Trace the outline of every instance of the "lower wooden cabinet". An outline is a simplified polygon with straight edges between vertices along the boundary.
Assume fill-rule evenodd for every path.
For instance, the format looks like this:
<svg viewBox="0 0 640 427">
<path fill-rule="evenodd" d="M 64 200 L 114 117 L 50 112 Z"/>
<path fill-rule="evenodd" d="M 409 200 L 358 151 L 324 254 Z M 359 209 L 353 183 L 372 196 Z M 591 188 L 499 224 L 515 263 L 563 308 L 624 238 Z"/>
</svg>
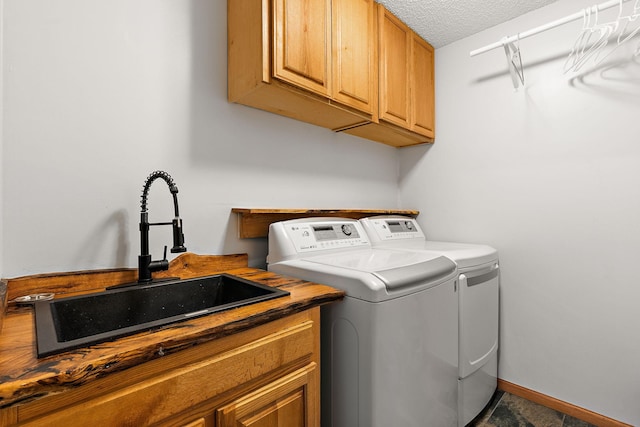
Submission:
<svg viewBox="0 0 640 427">
<path fill-rule="evenodd" d="M 310 364 L 302 369 L 284 377 L 258 390 L 240 398 L 217 410 L 217 427 L 299 427 L 317 425 L 318 409 L 316 404 L 315 391 L 317 387 L 317 369 L 315 364 Z"/>
<path fill-rule="evenodd" d="M 229 336 L 168 355 L 61 393 L 19 405 L 15 422 L 4 422 L 0 418 L 0 425 L 43 426 L 140 426 L 151 425 L 193 427 L 262 427 L 320 427 L 319 332 L 319 306 L 311 309 Z"/>
</svg>

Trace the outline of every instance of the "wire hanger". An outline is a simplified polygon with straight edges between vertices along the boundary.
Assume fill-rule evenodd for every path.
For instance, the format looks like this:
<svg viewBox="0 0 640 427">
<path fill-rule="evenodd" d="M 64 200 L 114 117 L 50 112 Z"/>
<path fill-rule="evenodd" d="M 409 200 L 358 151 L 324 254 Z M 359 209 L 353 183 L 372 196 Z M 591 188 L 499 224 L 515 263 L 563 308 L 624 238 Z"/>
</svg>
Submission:
<svg viewBox="0 0 640 427">
<path fill-rule="evenodd" d="M 625 36 L 625 33 L 629 24 L 635 22 L 640 16 L 640 0 L 636 0 L 634 6 L 633 11 L 630 15 L 624 16 L 619 18 L 620 21 L 624 21 L 621 27 L 621 30 L 618 35 L 617 42 L 618 47 L 623 44 L 636 35 L 640 30 L 640 24 L 635 29 L 631 31 Z"/>
<path fill-rule="evenodd" d="M 640 0 L 636 0 L 635 4 L 634 5 L 633 18 L 630 20 L 635 21 L 639 16 L 640 18 Z M 635 51 L 633 56 L 636 58 L 640 58 L 640 43 L 638 43 L 638 44 Z M 638 31 L 638 27 L 636 30 L 632 32 L 634 36 Z M 629 37 L 624 40 L 625 42 L 631 37 Z"/>
<path fill-rule="evenodd" d="M 564 69 L 565 73 L 570 70 L 577 71 L 591 58 L 595 56 L 596 61 L 604 59 L 600 55 L 603 49 L 607 46 L 609 38 L 618 26 L 618 20 L 610 23 L 600 24 L 599 22 L 598 9 L 597 5 L 593 5 L 586 13 L 586 18 L 584 22 L 583 29 L 578 38 L 565 64 Z"/>
<path fill-rule="evenodd" d="M 604 32 L 602 34 L 606 39 L 601 42 L 600 40 L 594 44 L 596 49 L 590 55 L 586 56 L 573 67 L 576 72 L 590 57 L 594 55 L 594 63 L 597 64 L 601 62 L 619 47 L 637 35 L 640 31 L 640 25 L 634 29 L 627 31 L 630 24 L 638 20 L 638 24 L 640 24 L 640 0 L 636 0 L 632 12 L 626 15 L 623 14 L 623 4 L 624 0 L 619 0 L 619 12 L 616 20 L 609 23 L 598 25 L 595 27 Z M 618 34 L 615 43 L 611 43 L 612 46 L 605 55 L 601 55 L 610 40 L 614 40 L 613 36 L 617 32 Z M 638 49 L 634 55 L 638 57 Z"/>
<path fill-rule="evenodd" d="M 624 34 L 628 25 L 631 20 L 635 20 L 637 17 L 632 18 L 633 15 L 636 15 L 635 10 L 638 4 L 638 0 L 636 1 L 636 5 L 634 7 L 634 13 L 631 15 L 623 16 L 623 0 L 619 0 L 619 10 L 617 19 L 613 22 L 605 25 L 611 26 L 611 33 L 607 38 L 612 38 L 613 34 L 620 29 L 617 39 L 617 43 L 610 49 L 608 53 L 603 56 L 600 56 L 601 51 L 596 54 L 594 61 L 597 64 L 601 62 L 613 52 L 630 38 L 634 36 L 636 31 L 634 31 L 627 35 L 630 37 L 621 38 Z M 623 20 L 626 21 L 623 25 L 620 25 Z"/>
<path fill-rule="evenodd" d="M 519 34 L 518 34 L 515 42 L 508 42 L 508 38 L 506 36 L 502 41 L 503 45 L 512 81 L 514 88 L 517 90 L 520 84 L 524 86 L 524 71 L 522 63 L 519 42 Z"/>
<path fill-rule="evenodd" d="M 574 68 L 578 64 L 579 60 L 584 54 L 584 50 L 591 36 L 591 13 L 592 7 L 587 9 L 582 9 L 583 21 L 583 26 L 581 31 L 573 46 L 571 51 L 564 63 L 563 70 L 565 73 Z"/>
</svg>

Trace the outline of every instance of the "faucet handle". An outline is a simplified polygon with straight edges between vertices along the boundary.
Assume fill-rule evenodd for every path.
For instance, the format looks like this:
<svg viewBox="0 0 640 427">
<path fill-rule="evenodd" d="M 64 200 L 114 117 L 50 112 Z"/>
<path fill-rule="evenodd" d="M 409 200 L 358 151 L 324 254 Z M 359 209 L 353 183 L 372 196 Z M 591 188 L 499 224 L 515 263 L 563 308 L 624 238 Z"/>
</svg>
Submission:
<svg viewBox="0 0 640 427">
<path fill-rule="evenodd" d="M 151 282 L 152 280 L 151 273 L 156 271 L 169 270 L 169 262 L 167 259 L 167 246 L 164 246 L 164 253 L 162 260 L 151 261 L 151 254 L 141 255 L 139 257 L 139 277 L 138 282 L 142 283 Z"/>
</svg>

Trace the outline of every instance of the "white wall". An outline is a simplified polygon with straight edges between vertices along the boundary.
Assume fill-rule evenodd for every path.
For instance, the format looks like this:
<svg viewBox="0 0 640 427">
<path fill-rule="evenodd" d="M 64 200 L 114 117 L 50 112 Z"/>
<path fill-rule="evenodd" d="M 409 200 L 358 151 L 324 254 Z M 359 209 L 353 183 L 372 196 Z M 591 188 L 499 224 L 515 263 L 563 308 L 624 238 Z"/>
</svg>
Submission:
<svg viewBox="0 0 640 427">
<path fill-rule="evenodd" d="M 501 261 L 501 346 L 499 376 L 506 380 L 605 415 L 640 426 L 640 288 L 636 279 L 640 256 L 640 59 L 630 63 L 631 54 L 640 41 L 640 37 L 600 64 L 582 68 L 579 74 L 563 74 L 563 64 L 582 26 L 581 20 L 519 42 L 525 66 L 526 88 L 514 92 L 502 48 L 470 59 L 469 51 L 578 11 L 592 3 L 578 0 L 564 0 L 435 51 L 436 57 L 437 141 L 433 147 L 421 146 L 401 150 L 401 206 L 421 210 L 420 221 L 431 239 L 487 243 L 499 249 Z"/>
<path fill-rule="evenodd" d="M 500 50 L 469 59 L 468 51 L 508 35 L 572 13 L 588 4 L 578 0 L 562 1 L 437 51 L 437 143 L 431 148 L 424 146 L 398 150 L 226 102 L 226 1 L 125 0 L 3 0 L 3 100 L 1 163 L 0 273 L 4 278 L 42 272 L 136 266 L 139 201 L 143 181 L 153 169 L 166 169 L 176 179 L 188 250 L 199 253 L 249 252 L 252 265 L 264 264 L 265 239 L 238 241 L 231 207 L 419 208 L 421 223 L 433 239 L 489 243 L 500 249 L 502 268 L 501 378 L 632 424 L 640 424 L 640 352 L 638 303 L 640 290 L 634 280 L 640 252 L 640 170 L 638 65 L 625 62 L 612 69 L 584 69 L 580 78 L 562 75 L 562 64 L 581 25 L 577 22 L 521 42 L 526 68 L 527 88 L 514 93 Z M 153 186 L 149 199 L 152 221 L 171 218 L 168 192 L 160 181 Z M 167 230 L 153 230 L 153 257 L 160 256 L 162 244 L 170 244 Z M 398 152 L 401 159 L 401 205 L 397 205 Z"/>
<path fill-rule="evenodd" d="M 236 218 L 230 212 L 231 207 L 362 208 L 397 208 L 398 150 L 228 102 L 226 96 L 226 1 L 194 0 L 56 0 L 4 0 L 3 33 L 4 67 L 3 194 L 2 277 L 11 277 L 42 272 L 136 266 L 139 249 L 138 227 L 141 191 L 145 178 L 155 169 L 167 170 L 177 182 L 187 247 L 191 252 L 215 254 L 249 252 L 252 266 L 265 264 L 266 239 L 238 240 Z M 162 180 L 152 185 L 149 203 L 151 221 L 171 220 L 170 195 Z M 171 245 L 170 226 L 152 229 L 152 254 L 159 259 L 164 244 Z"/>
</svg>

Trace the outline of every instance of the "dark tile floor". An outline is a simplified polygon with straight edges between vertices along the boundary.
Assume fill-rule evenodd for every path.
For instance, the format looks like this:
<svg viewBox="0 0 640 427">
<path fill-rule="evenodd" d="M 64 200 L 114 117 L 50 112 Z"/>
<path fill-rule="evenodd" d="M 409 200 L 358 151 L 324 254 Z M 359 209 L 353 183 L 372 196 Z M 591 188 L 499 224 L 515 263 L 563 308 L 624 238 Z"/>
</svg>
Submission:
<svg viewBox="0 0 640 427">
<path fill-rule="evenodd" d="M 593 425 L 578 419 L 519 397 L 502 391 L 498 391 L 489 405 L 476 419 L 469 424 L 469 427 L 594 427 Z"/>
</svg>

